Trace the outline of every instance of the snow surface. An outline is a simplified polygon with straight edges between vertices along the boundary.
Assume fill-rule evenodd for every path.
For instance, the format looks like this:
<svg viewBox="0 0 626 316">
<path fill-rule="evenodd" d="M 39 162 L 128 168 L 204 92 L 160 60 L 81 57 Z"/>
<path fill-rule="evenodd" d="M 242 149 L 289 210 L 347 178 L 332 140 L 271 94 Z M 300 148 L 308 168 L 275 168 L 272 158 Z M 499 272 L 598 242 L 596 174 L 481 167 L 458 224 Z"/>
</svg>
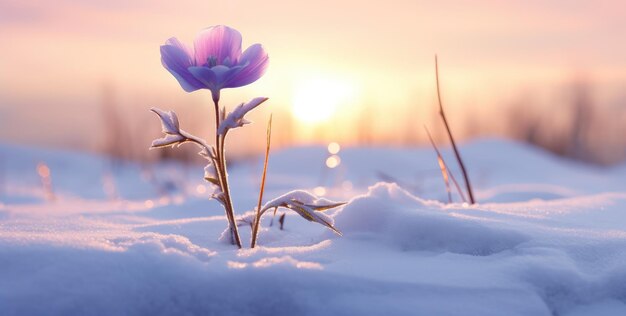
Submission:
<svg viewBox="0 0 626 316">
<path fill-rule="evenodd" d="M 535 148 L 506 141 L 489 139 L 469 143 L 461 147 L 480 203 L 471 207 L 457 200 L 449 205 L 434 153 L 429 148 L 343 148 L 340 167 L 331 170 L 323 167 L 327 154 L 324 147 L 299 147 L 271 153 L 265 201 L 294 189 L 325 190 L 327 199 L 350 201 L 342 209 L 327 211 L 344 237 L 337 236 L 323 226 L 309 222 L 288 211 L 283 231 L 269 215 L 264 218 L 257 248 L 238 250 L 218 240 L 227 223 L 219 204 L 208 200 L 209 188 L 203 181 L 202 166 L 192 167 L 169 163 L 150 166 L 131 164 L 114 165 L 106 159 L 94 155 L 0 144 L 0 315 L 450 315 L 626 315 L 626 167 L 597 168 L 553 157 Z M 255 207 L 262 165 L 260 160 L 232 165 L 230 174 L 237 212 L 241 215 Z M 35 168 L 42 161 L 50 168 L 55 200 L 48 200 Z M 250 229 L 241 226 L 242 240 L 249 241 Z M 449 151 L 443 150 L 451 168 L 454 164 Z"/>
</svg>

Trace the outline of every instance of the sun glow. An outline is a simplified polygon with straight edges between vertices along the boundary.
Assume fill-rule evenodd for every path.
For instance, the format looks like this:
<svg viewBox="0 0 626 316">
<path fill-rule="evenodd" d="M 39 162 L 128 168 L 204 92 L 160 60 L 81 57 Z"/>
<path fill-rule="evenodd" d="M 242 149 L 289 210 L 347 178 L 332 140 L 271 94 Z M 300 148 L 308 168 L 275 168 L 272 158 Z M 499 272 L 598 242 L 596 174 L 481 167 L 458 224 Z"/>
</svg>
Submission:
<svg viewBox="0 0 626 316">
<path fill-rule="evenodd" d="M 300 121 L 304 123 L 313 124 L 321 123 L 329 120 L 335 113 L 339 107 L 343 106 L 349 103 L 354 99 L 356 90 L 354 85 L 349 81 L 331 78 L 317 77 L 301 81 L 295 86 L 292 103 L 292 111 L 294 116 Z"/>
</svg>

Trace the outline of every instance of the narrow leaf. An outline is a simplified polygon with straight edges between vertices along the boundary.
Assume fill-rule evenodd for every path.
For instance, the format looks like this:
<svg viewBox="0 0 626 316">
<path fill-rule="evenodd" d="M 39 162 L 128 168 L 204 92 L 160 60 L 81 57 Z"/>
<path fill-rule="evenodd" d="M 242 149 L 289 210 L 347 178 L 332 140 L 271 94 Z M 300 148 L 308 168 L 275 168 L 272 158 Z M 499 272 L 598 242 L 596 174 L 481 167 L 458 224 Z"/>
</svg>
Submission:
<svg viewBox="0 0 626 316">
<path fill-rule="evenodd" d="M 322 212 L 331 209 L 345 205 L 348 202 L 341 202 L 337 203 L 330 204 L 324 205 L 309 205 L 305 204 L 306 206 L 311 208 L 315 210 L 315 211 L 319 211 Z"/>
</svg>

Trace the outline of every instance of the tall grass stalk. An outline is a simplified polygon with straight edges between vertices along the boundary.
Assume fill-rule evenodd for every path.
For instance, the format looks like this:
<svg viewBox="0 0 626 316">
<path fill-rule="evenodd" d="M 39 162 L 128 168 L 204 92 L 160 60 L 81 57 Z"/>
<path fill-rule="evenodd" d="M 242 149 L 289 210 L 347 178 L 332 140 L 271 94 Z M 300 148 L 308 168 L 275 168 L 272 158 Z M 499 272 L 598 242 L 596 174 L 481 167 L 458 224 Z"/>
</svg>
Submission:
<svg viewBox="0 0 626 316">
<path fill-rule="evenodd" d="M 438 62 L 437 55 L 435 55 L 435 69 L 436 79 L 437 95 L 439 106 L 439 113 L 442 119 L 444 124 L 452 146 L 455 156 L 460 167 L 464 178 L 470 203 L 475 205 L 475 201 L 472 188 L 469 177 L 467 173 L 466 169 L 455 142 L 450 128 L 443 108 L 441 97 L 439 79 Z"/>
<path fill-rule="evenodd" d="M 457 191 L 463 202 L 467 202 L 467 201 L 456 179 L 450 171 L 448 167 L 430 133 L 426 126 L 423 126 L 429 138 L 431 144 L 437 155 L 439 165 L 446 188 L 448 195 L 448 199 L 451 204 L 452 200 L 449 178 L 453 182 Z"/>
<path fill-rule="evenodd" d="M 261 216 L 262 215 L 261 210 L 262 203 L 265 185 L 266 179 L 267 170 L 270 148 L 271 136 L 272 116 L 270 116 L 267 129 L 266 149 L 265 154 L 263 170 L 260 188 L 257 208 L 256 209 L 256 214 L 253 227 L 251 241 L 251 248 L 254 248 L 256 245 Z M 282 222 L 281 224 L 281 230 L 282 228 Z"/>
</svg>

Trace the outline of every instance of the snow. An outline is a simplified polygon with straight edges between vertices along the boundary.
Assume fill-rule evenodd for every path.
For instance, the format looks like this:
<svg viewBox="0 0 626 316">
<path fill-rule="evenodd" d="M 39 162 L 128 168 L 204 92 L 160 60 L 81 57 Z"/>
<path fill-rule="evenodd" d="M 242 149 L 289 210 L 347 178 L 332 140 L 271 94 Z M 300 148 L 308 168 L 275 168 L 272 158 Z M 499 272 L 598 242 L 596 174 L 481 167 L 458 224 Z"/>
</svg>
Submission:
<svg viewBox="0 0 626 316">
<path fill-rule="evenodd" d="M 220 204 L 208 199 L 210 189 L 203 179 L 202 166 L 187 167 L 170 162 L 151 166 L 135 164 L 112 165 L 107 159 L 94 155 L 0 144 L 0 315 L 351 315 L 626 315 L 626 181 L 626 167 L 599 168 L 561 159 L 534 148 L 502 140 L 484 139 L 461 146 L 480 204 L 470 206 L 457 199 L 449 205 L 435 155 L 430 148 L 341 148 L 341 163 L 336 169 L 324 169 L 327 153 L 322 146 L 290 148 L 271 153 L 265 197 L 267 201 L 292 190 L 325 187 L 327 200 L 349 202 L 341 208 L 324 212 L 344 235 L 340 237 L 321 225 L 310 223 L 293 212 L 287 212 L 284 231 L 270 215 L 263 217 L 257 248 L 238 250 L 218 240 L 227 223 Z M 232 164 L 230 175 L 237 213 L 242 215 L 256 206 L 262 158 L 250 163 Z M 49 166 L 55 199 L 49 201 L 35 169 L 40 161 Z M 248 244 L 251 229 L 241 226 L 242 241 Z M 442 151 L 451 168 L 455 167 L 449 150 Z"/>
<path fill-rule="evenodd" d="M 335 217 L 337 226 L 342 228 L 346 236 L 367 236 L 369 240 L 385 241 L 395 248 L 405 251 L 415 250 L 458 253 L 463 254 L 485 256 L 512 249 L 530 238 L 527 235 L 509 228 L 501 228 L 503 221 L 491 218 L 483 220 L 472 214 L 466 214 L 463 209 L 453 209 L 437 202 L 424 201 L 414 197 L 394 184 L 379 183 L 370 189 L 367 195 L 355 199 Z"/>
</svg>

